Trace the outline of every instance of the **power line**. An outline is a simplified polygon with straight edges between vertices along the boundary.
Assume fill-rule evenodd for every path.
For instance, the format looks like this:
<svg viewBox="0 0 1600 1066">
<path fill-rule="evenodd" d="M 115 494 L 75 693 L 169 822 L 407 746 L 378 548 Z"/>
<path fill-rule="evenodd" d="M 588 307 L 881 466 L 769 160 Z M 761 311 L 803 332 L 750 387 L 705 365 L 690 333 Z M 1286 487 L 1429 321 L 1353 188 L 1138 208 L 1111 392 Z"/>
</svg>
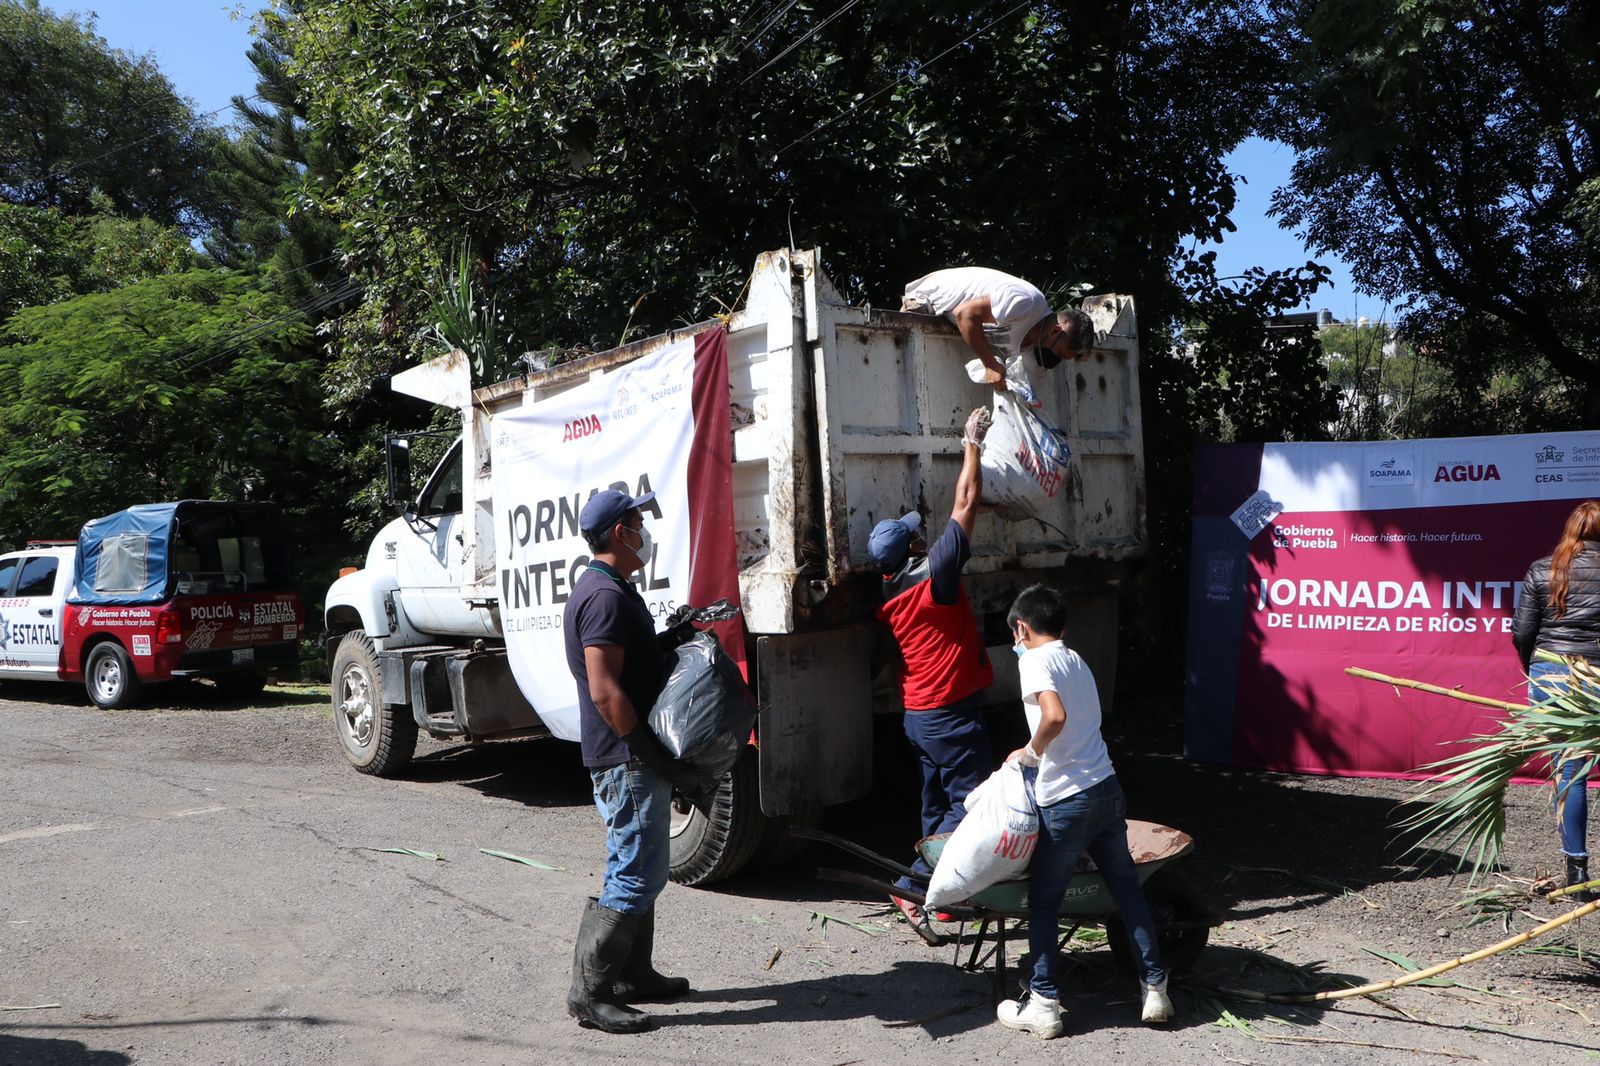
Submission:
<svg viewBox="0 0 1600 1066">
<path fill-rule="evenodd" d="M 84 167 L 118 153 L 143 144 L 180 128 L 180 124 L 172 124 L 145 137 L 116 146 L 88 159 L 67 166 L 55 168 L 33 181 L 32 184 L 42 184 L 56 178 L 62 177 Z M 248 97 L 240 98 L 214 110 L 195 116 L 196 121 L 214 117 L 224 111 L 237 108 L 252 101 L 262 99 L 259 92 Z"/>
<path fill-rule="evenodd" d="M 776 64 L 817 34 L 833 21 L 858 4 L 861 0 L 847 0 L 841 7 L 814 27 L 785 49 L 740 82 L 741 86 Z"/>
<path fill-rule="evenodd" d="M 750 36 L 746 38 L 736 55 L 741 55 L 755 44 L 781 20 L 796 4 L 799 0 L 787 0 Z"/>
<path fill-rule="evenodd" d="M 808 132 L 777 151 L 774 158 L 782 155 L 838 120 L 856 112 L 859 108 L 886 92 L 898 87 L 927 69 L 949 54 L 1010 16 L 1028 6 L 1034 0 L 1022 0 L 1012 7 L 924 63 L 915 66 L 899 79 L 877 90 L 863 99 L 854 103 L 847 109 L 819 123 Z"/>
<path fill-rule="evenodd" d="M 360 283 L 345 282 L 339 286 L 327 290 L 282 314 L 243 328 L 216 341 L 194 346 L 174 354 L 170 359 L 185 371 L 192 371 L 242 350 L 244 346 L 276 326 L 297 318 L 315 314 L 365 290 Z M 185 363 L 180 362 L 207 348 L 215 349 L 208 356 Z"/>
</svg>

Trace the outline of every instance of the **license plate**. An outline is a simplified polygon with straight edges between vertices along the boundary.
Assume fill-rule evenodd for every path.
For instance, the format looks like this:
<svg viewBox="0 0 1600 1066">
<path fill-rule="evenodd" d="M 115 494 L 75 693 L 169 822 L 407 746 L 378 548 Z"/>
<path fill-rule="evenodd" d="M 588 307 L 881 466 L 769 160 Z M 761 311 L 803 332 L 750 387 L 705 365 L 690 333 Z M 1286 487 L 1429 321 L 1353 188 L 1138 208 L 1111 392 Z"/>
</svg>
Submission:
<svg viewBox="0 0 1600 1066">
<path fill-rule="evenodd" d="M 235 665 L 240 664 L 252 663 L 254 659 L 254 647 L 241 648 L 234 649 L 232 653 L 232 661 Z"/>
</svg>

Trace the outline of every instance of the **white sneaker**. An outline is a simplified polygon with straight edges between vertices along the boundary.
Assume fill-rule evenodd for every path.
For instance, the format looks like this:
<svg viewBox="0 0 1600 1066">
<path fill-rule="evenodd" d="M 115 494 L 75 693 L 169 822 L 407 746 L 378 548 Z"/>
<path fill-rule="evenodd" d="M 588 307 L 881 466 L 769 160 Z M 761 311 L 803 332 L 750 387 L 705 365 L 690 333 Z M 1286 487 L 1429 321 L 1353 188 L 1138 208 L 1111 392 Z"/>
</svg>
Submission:
<svg viewBox="0 0 1600 1066">
<path fill-rule="evenodd" d="M 1051 1039 L 1059 1036 L 1063 1029 L 1061 1008 L 1057 1000 L 1039 997 L 1029 991 L 1024 993 L 1020 1000 L 1004 1000 L 997 1009 L 997 1017 L 1001 1024 L 1011 1029 L 1030 1032 L 1042 1039 Z"/>
<path fill-rule="evenodd" d="M 1171 1021 L 1174 1015 L 1174 1007 L 1167 993 L 1165 981 L 1158 985 L 1149 985 L 1141 981 L 1142 1003 L 1141 1021 L 1148 1024 L 1161 1024 Z"/>
</svg>

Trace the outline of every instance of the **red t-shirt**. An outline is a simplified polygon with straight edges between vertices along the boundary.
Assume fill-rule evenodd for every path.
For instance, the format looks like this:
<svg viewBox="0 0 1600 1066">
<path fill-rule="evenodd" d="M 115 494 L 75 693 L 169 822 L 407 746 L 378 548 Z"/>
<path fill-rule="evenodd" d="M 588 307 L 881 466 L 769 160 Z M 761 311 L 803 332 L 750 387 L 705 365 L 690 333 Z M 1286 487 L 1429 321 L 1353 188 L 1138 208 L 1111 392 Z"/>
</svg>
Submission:
<svg viewBox="0 0 1600 1066">
<path fill-rule="evenodd" d="M 904 663 L 901 680 L 903 706 L 908 712 L 945 708 L 993 684 L 993 670 L 959 575 L 971 552 L 964 530 L 953 519 L 923 560 L 910 561 L 900 572 L 884 577 L 886 601 L 878 610 L 878 618 L 888 624 L 898 643 Z"/>
</svg>

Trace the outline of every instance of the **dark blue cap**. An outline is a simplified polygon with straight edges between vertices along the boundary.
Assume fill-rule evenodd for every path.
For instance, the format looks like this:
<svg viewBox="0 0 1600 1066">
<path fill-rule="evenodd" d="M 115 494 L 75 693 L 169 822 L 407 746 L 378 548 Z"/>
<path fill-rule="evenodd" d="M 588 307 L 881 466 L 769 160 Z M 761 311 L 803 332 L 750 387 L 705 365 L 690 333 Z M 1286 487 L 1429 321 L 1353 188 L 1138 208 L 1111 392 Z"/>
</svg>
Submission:
<svg viewBox="0 0 1600 1066">
<path fill-rule="evenodd" d="M 921 525 L 920 516 L 914 511 L 898 519 L 886 519 L 875 526 L 869 538 L 868 551 L 873 560 L 886 571 L 898 570 L 905 562 L 909 553 L 909 546 L 916 537 Z"/>
<path fill-rule="evenodd" d="M 596 493 L 585 503 L 580 514 L 579 525 L 583 533 L 590 534 L 600 531 L 608 531 L 622 519 L 628 511 L 649 503 L 656 497 L 653 491 L 634 498 L 614 489 L 607 489 Z"/>
</svg>

